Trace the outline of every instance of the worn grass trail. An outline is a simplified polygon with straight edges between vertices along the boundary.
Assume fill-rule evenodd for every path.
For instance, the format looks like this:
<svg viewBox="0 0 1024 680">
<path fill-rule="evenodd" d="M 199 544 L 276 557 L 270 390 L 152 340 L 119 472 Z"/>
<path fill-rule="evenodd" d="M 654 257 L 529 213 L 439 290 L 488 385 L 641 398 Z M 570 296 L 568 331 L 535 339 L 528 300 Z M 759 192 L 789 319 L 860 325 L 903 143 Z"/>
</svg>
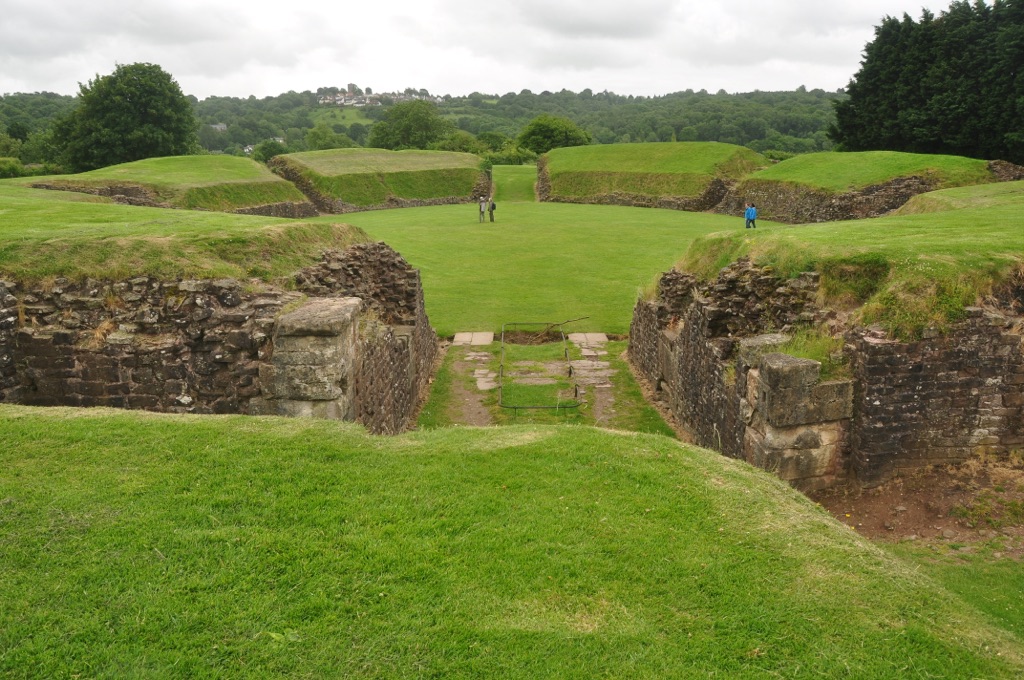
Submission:
<svg viewBox="0 0 1024 680">
<path fill-rule="evenodd" d="M 513 201 L 526 202 L 536 202 L 535 185 L 537 178 L 537 169 L 534 165 L 512 166 L 499 166 L 493 166 L 492 176 L 496 189 L 495 200 L 499 202 L 509 202 Z"/>
</svg>

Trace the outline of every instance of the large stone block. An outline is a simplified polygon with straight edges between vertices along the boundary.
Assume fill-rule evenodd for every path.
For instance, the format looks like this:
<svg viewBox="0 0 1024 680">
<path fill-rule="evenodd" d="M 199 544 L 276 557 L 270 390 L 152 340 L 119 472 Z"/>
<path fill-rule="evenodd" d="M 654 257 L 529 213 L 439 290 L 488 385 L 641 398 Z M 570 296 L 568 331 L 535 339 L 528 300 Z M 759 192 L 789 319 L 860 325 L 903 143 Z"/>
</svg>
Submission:
<svg viewBox="0 0 1024 680">
<path fill-rule="evenodd" d="M 283 315 L 278 319 L 275 332 L 277 336 L 341 336 L 349 329 L 362 308 L 362 299 L 347 297 L 349 298 L 333 298 L 316 300 L 292 312 Z"/>
<path fill-rule="evenodd" d="M 820 375 L 820 363 L 812 360 L 799 358 L 776 352 L 763 355 L 760 360 L 761 380 L 766 387 L 772 390 L 795 390 L 808 389 L 818 382 Z"/>
</svg>

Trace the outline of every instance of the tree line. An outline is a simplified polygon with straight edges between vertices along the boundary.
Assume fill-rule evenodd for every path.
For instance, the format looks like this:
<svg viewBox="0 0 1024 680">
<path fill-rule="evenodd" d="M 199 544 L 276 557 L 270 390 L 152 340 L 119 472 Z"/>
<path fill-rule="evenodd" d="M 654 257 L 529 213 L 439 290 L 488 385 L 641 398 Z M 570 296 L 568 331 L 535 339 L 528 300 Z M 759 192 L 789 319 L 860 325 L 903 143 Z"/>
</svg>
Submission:
<svg viewBox="0 0 1024 680">
<path fill-rule="evenodd" d="M 916 22 L 905 13 L 901 19 L 887 16 L 875 30 L 874 40 L 866 46 L 862 65 L 847 89 L 849 97 L 836 104 L 836 121 L 829 131 L 830 138 L 845 150 L 888 150 L 959 155 L 1024 163 L 1024 0 L 996 0 L 990 5 L 979 0 L 975 2 L 957 1 L 937 17 L 926 10 Z"/>
<path fill-rule="evenodd" d="M 737 94 L 685 91 L 658 97 L 640 97 L 588 90 L 532 93 L 446 95 L 440 104 L 402 110 L 411 103 L 395 103 L 383 97 L 383 106 L 360 108 L 358 120 L 342 120 L 340 108 L 318 104 L 319 96 L 339 88 L 321 88 L 316 92 L 288 92 L 274 97 L 211 97 L 201 100 L 183 95 L 168 73 L 152 96 L 182 98 L 191 108 L 195 123 L 194 150 L 241 155 L 249 147 L 260 147 L 261 154 L 360 146 L 437 148 L 493 155 L 493 162 L 515 162 L 531 160 L 530 146 L 516 143 L 531 122 L 540 117 L 550 126 L 555 118 L 564 139 L 567 135 L 577 143 L 613 143 L 659 141 L 720 141 L 750 146 L 756 150 L 798 153 L 830 149 L 826 131 L 833 120 L 832 103 L 842 99 L 841 93 L 827 93 L 820 90 Z M 107 80 L 129 68 L 146 70 L 145 80 L 153 79 L 157 65 L 130 65 L 81 86 L 78 96 L 72 97 L 47 92 L 10 94 L 0 97 L 0 157 L 18 157 L 24 164 L 53 163 L 71 170 L 95 164 L 69 159 L 68 122 L 77 110 L 95 100 L 94 91 L 106 87 Z M 411 117 L 419 117 L 425 132 L 415 141 L 395 139 L 389 118 Z M 97 128 L 90 140 L 77 145 L 82 153 L 104 139 Z M 125 141 L 112 134 L 107 140 L 120 146 Z M 407 93 L 428 95 L 427 91 L 408 88 Z M 134 133 L 135 138 L 147 136 L 146 131 Z"/>
</svg>

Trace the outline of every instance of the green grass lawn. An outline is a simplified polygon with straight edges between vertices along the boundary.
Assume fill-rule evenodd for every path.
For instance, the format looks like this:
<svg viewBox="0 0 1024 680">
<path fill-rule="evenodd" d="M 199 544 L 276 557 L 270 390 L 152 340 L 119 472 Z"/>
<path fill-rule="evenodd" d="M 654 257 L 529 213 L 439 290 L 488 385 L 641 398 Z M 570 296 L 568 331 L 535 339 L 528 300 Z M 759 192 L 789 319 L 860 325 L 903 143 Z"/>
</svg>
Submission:
<svg viewBox="0 0 1024 680">
<path fill-rule="evenodd" d="M 355 148 L 308 152 L 283 155 L 274 159 L 274 164 L 284 164 L 301 175 L 324 197 L 363 207 L 384 205 L 389 198 L 424 200 L 470 196 L 480 176 L 480 158 L 472 154 L 451 152 L 410 150 L 400 151 Z"/>
<path fill-rule="evenodd" d="M 918 154 L 884 151 L 863 152 L 825 152 L 799 155 L 750 175 L 747 179 L 793 183 L 834 192 L 853 191 L 901 177 L 918 176 L 933 178 L 941 188 L 987 183 L 993 180 L 986 161 L 956 156 Z"/>
<path fill-rule="evenodd" d="M 759 263 L 775 266 L 783 276 L 814 270 L 823 272 L 822 287 L 833 303 L 844 304 L 853 290 L 860 290 L 863 323 L 881 323 L 903 337 L 916 337 L 927 327 L 944 328 L 962 317 L 964 305 L 974 305 L 980 296 L 989 293 L 994 281 L 1000 280 L 1024 261 L 1024 234 L 1019 217 L 1024 194 L 1024 181 L 949 189 L 920 197 L 900 214 L 869 220 L 775 227 L 753 234 L 736 231 L 713 235 L 695 242 L 680 266 L 710 279 L 723 266 L 741 256 L 749 256 Z"/>
<path fill-rule="evenodd" d="M 312 112 L 311 116 L 314 123 L 325 123 L 328 125 L 339 123 L 346 125 L 351 125 L 354 123 L 359 123 L 370 127 L 375 121 L 367 116 L 364 108 L 330 106 L 326 105 L 324 106 L 317 106 Z"/>
<path fill-rule="evenodd" d="M 660 437 L 570 427 L 450 428 L 386 438 L 369 437 L 358 426 L 298 419 L 169 416 L 101 410 L 37 409 L 0 406 L 0 671 L 4 677 L 558 677 L 1015 678 L 1024 673 L 1024 644 L 1017 632 L 920 573 L 919 569 L 864 541 L 783 483 L 743 464 Z"/>
<path fill-rule="evenodd" d="M 23 179 L 22 184 L 29 184 L 41 181 L 74 190 L 79 187 L 104 187 L 113 184 L 139 185 L 150 190 L 158 200 L 181 208 L 230 211 L 235 209 L 281 202 L 301 202 L 307 200 L 295 186 L 274 174 L 265 166 L 250 159 L 224 155 L 204 155 L 155 158 L 116 165 L 80 174 Z"/>
<path fill-rule="evenodd" d="M 29 189 L 19 185 L 17 180 L 0 181 L 0 275 L 33 282 L 49 277 L 123 279 L 144 274 L 162 277 L 245 278 L 255 277 L 267 280 L 291 277 L 295 271 L 316 261 L 325 249 L 345 247 L 368 237 L 348 226 L 329 221 L 306 222 L 219 213 L 134 207 L 114 204 L 107 199 L 75 193 Z"/>
<path fill-rule="evenodd" d="M 536 200 L 535 191 L 535 186 L 537 179 L 537 169 L 535 165 L 505 166 L 493 166 L 492 176 L 495 187 L 495 200 L 499 202 L 517 201 L 524 202 L 531 202 Z"/>
<path fill-rule="evenodd" d="M 586 315 L 588 319 L 572 325 L 574 330 L 626 334 L 638 292 L 660 272 L 665 271 L 685 252 L 690 240 L 713 231 L 742 227 L 740 220 L 719 215 L 682 213 L 677 211 L 603 206 L 500 202 L 495 223 L 478 224 L 476 205 L 449 206 L 349 214 L 344 219 L 395 248 L 414 266 L 421 270 L 428 314 L 435 329 L 445 337 L 461 331 L 498 331 L 503 323 L 560 322 Z"/>
<path fill-rule="evenodd" d="M 552 173 L 563 172 L 673 173 L 715 176 L 720 173 L 726 176 L 739 177 L 767 163 L 761 155 L 744 147 L 716 142 L 680 142 L 676 143 L 649 143 L 593 145 L 552 149 L 548 154 L 549 169 Z"/>
<path fill-rule="evenodd" d="M 755 152 L 744 147 L 714 142 L 684 142 L 680 143 L 656 143 L 595 145 L 554 149 L 547 154 L 552 197 L 584 198 L 620 192 L 650 196 L 690 197 L 700 195 L 714 178 L 738 179 L 765 165 L 765 159 Z"/>
<path fill-rule="evenodd" d="M 307 167 L 319 174 L 329 176 L 351 174 L 407 172 L 429 170 L 470 168 L 475 169 L 480 165 L 480 158 L 472 154 L 455 152 L 410 150 L 396 151 L 365 148 L 349 148 L 286 154 L 284 157 Z"/>
</svg>

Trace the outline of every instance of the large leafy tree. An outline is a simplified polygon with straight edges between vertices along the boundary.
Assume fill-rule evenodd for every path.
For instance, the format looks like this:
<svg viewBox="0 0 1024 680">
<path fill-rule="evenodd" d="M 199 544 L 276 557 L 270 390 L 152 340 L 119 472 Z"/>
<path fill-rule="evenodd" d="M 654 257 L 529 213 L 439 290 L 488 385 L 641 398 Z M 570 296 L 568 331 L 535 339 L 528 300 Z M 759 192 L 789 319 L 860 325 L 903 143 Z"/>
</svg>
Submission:
<svg viewBox="0 0 1024 680">
<path fill-rule="evenodd" d="M 454 125 L 441 116 L 436 105 L 424 100 L 415 100 L 394 105 L 387 110 L 382 119 L 375 123 L 371 129 L 367 146 L 394 150 L 407 149 L 425 149 L 445 138 L 454 130 Z"/>
<path fill-rule="evenodd" d="M 591 136 L 569 119 L 546 114 L 534 118 L 525 128 L 517 139 L 518 145 L 539 154 L 543 154 L 555 148 L 587 145 L 591 143 Z"/>
<path fill-rule="evenodd" d="M 1020 78 L 1024 62 L 1024 0 L 996 0 L 991 6 L 979 0 L 972 3 L 960 0 L 938 17 L 926 12 L 918 22 L 906 15 L 900 20 L 887 16 L 875 31 L 875 39 L 866 46 L 862 66 L 848 87 L 849 98 L 836 104 L 836 120 L 828 135 L 845 150 L 892 150 L 926 153 L 944 153 L 1024 162 L 1024 79 Z"/>
<path fill-rule="evenodd" d="M 119 65 L 112 74 L 98 78 L 80 87 L 78 107 L 54 126 L 54 140 L 68 168 L 74 171 L 84 171 L 121 163 L 153 157 L 191 154 L 198 148 L 197 125 L 191 102 L 170 75 L 157 65 L 145 63 L 127 65 Z"/>
</svg>

